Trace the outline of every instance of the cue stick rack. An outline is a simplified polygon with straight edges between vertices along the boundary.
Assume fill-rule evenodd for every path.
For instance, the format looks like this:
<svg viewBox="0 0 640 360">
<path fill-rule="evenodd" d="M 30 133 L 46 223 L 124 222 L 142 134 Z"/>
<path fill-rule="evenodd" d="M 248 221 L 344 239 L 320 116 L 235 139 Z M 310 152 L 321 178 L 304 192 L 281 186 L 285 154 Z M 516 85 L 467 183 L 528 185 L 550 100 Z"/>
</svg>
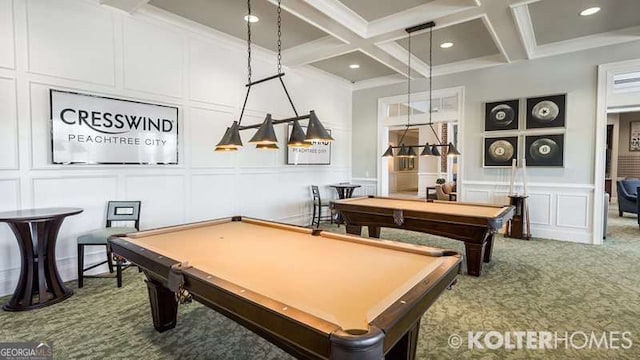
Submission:
<svg viewBox="0 0 640 360">
<path fill-rule="evenodd" d="M 517 173 L 517 159 L 512 159 L 512 167 L 509 192 L 510 205 L 515 206 L 515 212 L 513 218 L 507 223 L 506 236 L 508 237 L 529 240 L 531 237 L 531 231 L 529 215 L 526 175 L 526 160 L 522 159 L 523 194 L 514 193 L 514 184 Z"/>
</svg>

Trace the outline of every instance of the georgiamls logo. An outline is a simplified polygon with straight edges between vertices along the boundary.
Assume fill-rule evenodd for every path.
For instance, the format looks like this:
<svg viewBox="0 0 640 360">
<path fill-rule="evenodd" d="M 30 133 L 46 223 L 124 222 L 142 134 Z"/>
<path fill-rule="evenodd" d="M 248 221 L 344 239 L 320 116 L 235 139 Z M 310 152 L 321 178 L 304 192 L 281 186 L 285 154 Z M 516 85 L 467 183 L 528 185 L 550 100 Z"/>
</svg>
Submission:
<svg viewBox="0 0 640 360">
<path fill-rule="evenodd" d="M 165 119 L 116 113 L 93 111 L 89 111 L 78 109 L 65 108 L 61 110 L 59 116 L 64 123 L 69 125 L 86 126 L 99 133 L 112 135 L 127 133 L 132 130 L 145 131 L 159 131 L 167 133 L 172 132 L 174 124 L 171 120 Z"/>
</svg>

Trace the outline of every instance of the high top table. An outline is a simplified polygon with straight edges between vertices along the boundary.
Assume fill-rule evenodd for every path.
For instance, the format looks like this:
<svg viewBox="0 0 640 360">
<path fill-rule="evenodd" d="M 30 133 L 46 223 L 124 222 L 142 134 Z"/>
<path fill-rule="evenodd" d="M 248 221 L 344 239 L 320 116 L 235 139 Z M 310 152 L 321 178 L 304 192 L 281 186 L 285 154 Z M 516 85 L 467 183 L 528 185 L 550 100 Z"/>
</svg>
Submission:
<svg viewBox="0 0 640 360">
<path fill-rule="evenodd" d="M 355 189 L 360 187 L 362 186 L 358 184 L 346 183 L 340 183 L 336 184 L 332 184 L 328 186 L 335 188 L 338 195 L 338 198 L 341 199 L 351 198 Z"/>
<path fill-rule="evenodd" d="M 12 297 L 2 308 L 7 311 L 22 311 L 36 309 L 57 303 L 71 296 L 73 292 L 64 285 L 58 272 L 55 259 L 55 249 L 58 232 L 65 218 L 74 215 L 81 213 L 84 209 L 76 208 L 40 208 L 4 212 L 0 212 L 0 222 L 7 223 L 15 235 L 19 246 L 22 260 L 19 281 Z"/>
</svg>

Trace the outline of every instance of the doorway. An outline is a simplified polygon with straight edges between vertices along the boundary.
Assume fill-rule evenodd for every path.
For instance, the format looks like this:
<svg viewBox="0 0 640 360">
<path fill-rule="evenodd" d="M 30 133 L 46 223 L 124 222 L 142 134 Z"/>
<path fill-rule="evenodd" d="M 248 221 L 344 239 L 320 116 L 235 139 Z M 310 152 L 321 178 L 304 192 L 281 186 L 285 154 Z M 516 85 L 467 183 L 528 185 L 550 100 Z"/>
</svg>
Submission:
<svg viewBox="0 0 640 360">
<path fill-rule="evenodd" d="M 452 142 L 463 156 L 453 157 L 418 156 L 411 161 L 401 162 L 395 157 L 389 159 L 381 156 L 385 149 L 399 141 L 398 132 L 404 132 L 410 114 L 410 124 L 425 124 L 429 122 L 429 92 L 412 93 L 412 104 L 407 104 L 407 95 L 402 95 L 378 99 L 378 156 L 377 173 L 378 195 L 383 196 L 403 195 L 425 199 L 427 195 L 427 188 L 435 186 L 437 179 L 444 179 L 447 183 L 463 179 L 463 167 L 464 151 L 462 141 L 457 141 L 463 137 L 463 122 L 464 86 L 446 89 L 434 90 L 432 94 L 431 117 L 432 125 L 411 126 L 407 132 L 411 132 L 411 143 L 406 138 L 402 141 L 407 145 L 423 145 L 427 142 L 431 144 Z M 462 181 L 457 181 L 458 201 L 463 201 Z M 398 175 L 410 178 L 406 184 L 402 178 L 398 189 Z M 420 153 L 423 148 L 416 148 L 416 153 Z M 400 170 L 408 173 L 397 174 Z"/>
</svg>

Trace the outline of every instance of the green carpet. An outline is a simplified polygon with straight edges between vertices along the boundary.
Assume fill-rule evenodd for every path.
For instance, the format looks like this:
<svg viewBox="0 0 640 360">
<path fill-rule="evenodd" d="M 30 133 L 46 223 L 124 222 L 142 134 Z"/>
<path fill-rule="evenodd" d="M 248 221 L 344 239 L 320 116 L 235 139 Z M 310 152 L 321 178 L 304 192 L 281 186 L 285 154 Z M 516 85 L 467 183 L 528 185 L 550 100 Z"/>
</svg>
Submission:
<svg viewBox="0 0 640 360">
<path fill-rule="evenodd" d="M 492 262 L 485 265 L 481 278 L 461 275 L 457 286 L 443 295 L 423 318 L 417 359 L 640 359 L 640 232 L 635 217 L 618 218 L 612 211 L 609 226 L 609 236 L 603 247 L 537 239 L 526 241 L 497 237 Z M 76 292 L 71 298 L 59 304 L 35 311 L 15 313 L 0 312 L 0 341 L 53 341 L 55 359 L 118 359 L 122 358 L 153 359 L 287 359 L 288 355 L 266 341 L 213 311 L 197 303 L 179 307 L 178 327 L 162 334 L 156 333 L 151 324 L 146 288 L 142 275 L 131 269 L 125 272 L 123 289 L 116 289 L 114 279 L 86 279 L 84 289 L 77 289 L 74 281 L 68 284 Z M 567 349 L 560 343 L 561 349 L 547 350 L 503 349 L 491 350 L 467 349 L 467 331 L 493 331 L 509 331 L 594 332 L 599 335 L 604 331 L 629 331 L 634 345 L 629 350 Z M 384 229 L 381 237 L 464 251 L 463 243 L 416 233 Z M 447 344 L 452 333 L 463 337 L 462 347 L 456 350 Z M 576 337 L 575 346 L 582 346 L 582 338 Z M 326 226 L 333 231 L 344 231 L 334 227 Z"/>
</svg>

